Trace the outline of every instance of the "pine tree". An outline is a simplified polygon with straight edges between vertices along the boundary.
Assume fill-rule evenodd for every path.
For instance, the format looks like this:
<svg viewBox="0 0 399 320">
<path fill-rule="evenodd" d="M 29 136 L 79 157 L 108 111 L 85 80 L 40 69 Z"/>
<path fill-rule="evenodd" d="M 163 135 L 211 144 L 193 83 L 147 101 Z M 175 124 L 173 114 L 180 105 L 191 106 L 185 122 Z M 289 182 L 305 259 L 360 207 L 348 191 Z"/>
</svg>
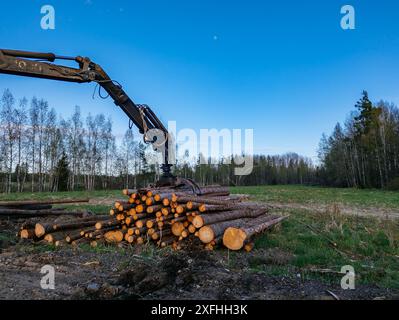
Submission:
<svg viewBox="0 0 399 320">
<path fill-rule="evenodd" d="M 372 103 L 369 99 L 367 90 L 362 92 L 362 97 L 355 106 L 359 110 L 359 115 L 354 118 L 355 122 L 355 126 L 358 135 L 366 135 L 374 128 L 376 123 L 378 123 L 378 118 L 382 109 L 374 107 Z"/>
<path fill-rule="evenodd" d="M 58 183 L 58 191 L 67 191 L 68 189 L 69 173 L 70 175 L 69 164 L 68 159 L 65 153 L 64 151 L 61 157 L 56 166 L 56 175 Z"/>
</svg>

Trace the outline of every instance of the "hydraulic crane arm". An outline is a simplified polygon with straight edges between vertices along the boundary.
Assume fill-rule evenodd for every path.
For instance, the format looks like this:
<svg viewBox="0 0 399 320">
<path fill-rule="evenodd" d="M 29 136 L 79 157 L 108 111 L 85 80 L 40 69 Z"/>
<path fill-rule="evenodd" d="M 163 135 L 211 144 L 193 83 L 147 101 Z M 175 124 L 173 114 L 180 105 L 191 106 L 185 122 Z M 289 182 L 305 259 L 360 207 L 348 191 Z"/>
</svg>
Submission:
<svg viewBox="0 0 399 320">
<path fill-rule="evenodd" d="M 73 57 L 58 56 L 51 53 L 40 53 L 12 50 L 0 49 L 0 73 L 22 76 L 80 83 L 87 83 L 94 82 L 100 85 L 109 95 L 113 99 L 115 104 L 121 108 L 132 122 L 137 126 L 141 134 L 144 134 L 144 139 L 146 143 L 155 143 L 155 140 L 149 141 L 146 135 L 147 131 L 151 129 L 157 129 L 162 131 L 165 135 L 165 155 L 164 163 L 162 167 L 164 181 L 169 180 L 164 184 L 169 184 L 174 178 L 171 174 L 171 166 L 168 162 L 168 131 L 152 110 L 146 105 L 136 105 L 125 92 L 120 84 L 110 78 L 100 65 L 93 63 L 90 59 L 79 56 Z M 67 60 L 77 62 L 78 68 L 58 65 L 53 63 L 56 60 Z"/>
<path fill-rule="evenodd" d="M 4 73 L 21 76 L 41 78 L 70 82 L 83 83 L 96 82 L 105 90 L 119 107 L 126 113 L 129 118 L 139 129 L 141 134 L 145 133 L 146 128 L 151 129 L 155 128 L 167 133 L 166 129 L 160 121 L 148 106 L 140 105 L 135 104 L 124 91 L 120 85 L 115 83 L 98 64 L 93 63 L 89 58 L 57 56 L 51 53 L 39 53 L 11 50 L 6 50 L 0 49 L 0 73 Z M 74 68 L 43 62 L 44 60 L 51 62 L 58 60 L 70 60 L 75 61 L 79 64 L 79 68 Z M 37 60 L 29 60 L 31 59 L 39 59 Z"/>
</svg>

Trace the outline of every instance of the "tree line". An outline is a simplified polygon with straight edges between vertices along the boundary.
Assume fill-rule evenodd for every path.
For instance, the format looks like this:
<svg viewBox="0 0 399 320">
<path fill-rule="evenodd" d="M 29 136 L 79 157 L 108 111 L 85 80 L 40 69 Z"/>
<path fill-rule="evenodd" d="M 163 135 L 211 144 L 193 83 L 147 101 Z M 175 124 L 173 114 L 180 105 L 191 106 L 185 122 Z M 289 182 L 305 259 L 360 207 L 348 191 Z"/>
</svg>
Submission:
<svg viewBox="0 0 399 320">
<path fill-rule="evenodd" d="M 319 157 L 321 162 L 320 173 L 321 184 L 330 186 L 364 188 L 380 188 L 399 189 L 399 109 L 393 104 L 383 101 L 372 103 L 369 98 L 368 93 L 364 91 L 360 100 L 356 103 L 355 108 L 343 125 L 338 123 L 330 136 L 323 135 L 319 148 Z"/>
<path fill-rule="evenodd" d="M 116 143 L 116 138 L 113 132 L 112 119 L 101 114 L 82 116 L 80 109 L 77 105 L 71 116 L 66 119 L 58 115 L 54 108 L 49 106 L 46 100 L 34 97 L 30 101 L 26 98 L 16 99 L 10 90 L 6 89 L 1 96 L 0 117 L 0 192 L 12 192 L 73 191 L 82 190 L 134 188 L 154 183 L 160 175 L 159 167 L 149 163 L 148 157 L 154 156 L 152 150 L 147 150 L 147 145 L 135 139 L 132 130 L 127 130 L 120 144 Z M 177 176 L 194 179 L 200 184 L 216 184 L 239 186 L 245 185 L 288 184 L 317 185 L 343 187 L 372 188 L 382 188 L 393 187 L 398 184 L 399 176 L 399 111 L 397 107 L 385 102 L 371 103 L 366 91 L 343 126 L 338 123 L 330 136 L 323 135 L 319 148 L 320 163 L 316 166 L 311 159 L 292 153 L 272 156 L 264 155 L 255 155 L 253 172 L 247 176 L 235 176 L 233 165 L 228 165 L 221 158 L 218 164 L 202 165 L 200 161 L 190 160 L 188 153 L 178 160 L 174 169 Z"/>
<path fill-rule="evenodd" d="M 89 113 L 87 117 L 83 117 L 78 106 L 67 120 L 58 116 L 54 108 L 49 106 L 46 100 L 34 97 L 29 101 L 25 98 L 17 100 L 8 88 L 2 93 L 0 111 L 0 134 L 2 138 L 0 144 L 0 192 L 23 192 L 62 191 L 133 188 L 155 182 L 159 176 L 159 167 L 148 163 L 148 157 L 154 156 L 144 143 L 136 140 L 131 129 L 127 130 L 120 145 L 117 144 L 113 130 L 111 117 L 106 118 L 103 114 L 93 115 Z M 220 183 L 224 185 L 285 184 L 309 184 L 313 182 L 314 166 L 310 160 L 295 154 L 287 154 L 282 156 L 254 156 L 254 172 L 249 176 L 234 176 L 234 167 L 224 164 L 223 159 L 216 165 L 200 165 L 198 161 L 188 161 L 187 158 L 179 159 L 174 169 L 176 174 L 182 177 L 193 179 L 201 184 Z"/>
<path fill-rule="evenodd" d="M 131 173 L 145 180 L 151 179 L 151 168 L 146 163 L 145 152 L 146 146 L 132 138 L 133 134 L 131 130 L 127 131 L 120 146 L 116 145 L 112 127 L 112 119 L 101 114 L 96 115 L 88 114 L 87 118 L 82 117 L 79 106 L 75 107 L 73 114 L 67 119 L 58 116 L 54 108 L 50 107 L 46 100 L 34 97 L 29 101 L 25 98 L 17 100 L 9 89 L 5 89 L 1 97 L 0 120 L 0 177 L 1 181 L 0 192 L 20 192 L 29 191 L 33 192 L 50 191 L 108 189 L 130 185 Z"/>
<path fill-rule="evenodd" d="M 241 176 L 235 175 L 235 166 L 226 164 L 221 158 L 219 163 L 214 165 L 209 165 L 199 164 L 199 158 L 196 164 L 182 161 L 177 164 L 175 171 L 178 176 L 186 178 L 190 178 L 202 185 L 213 184 L 218 184 L 234 186 L 244 186 L 293 184 L 312 185 L 317 184 L 317 170 L 310 159 L 299 155 L 295 153 L 286 153 L 288 154 L 271 156 L 263 155 L 254 155 L 253 160 L 253 169 L 251 175 Z"/>
</svg>

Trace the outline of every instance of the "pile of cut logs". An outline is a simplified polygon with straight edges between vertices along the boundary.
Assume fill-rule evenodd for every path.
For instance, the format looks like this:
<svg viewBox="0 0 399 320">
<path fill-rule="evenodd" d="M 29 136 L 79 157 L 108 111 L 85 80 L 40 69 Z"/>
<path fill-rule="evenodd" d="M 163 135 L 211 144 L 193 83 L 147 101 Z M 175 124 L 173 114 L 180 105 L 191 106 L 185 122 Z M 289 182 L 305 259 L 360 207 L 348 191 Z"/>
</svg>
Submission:
<svg viewBox="0 0 399 320">
<path fill-rule="evenodd" d="M 151 241 L 163 248 L 169 246 L 176 250 L 181 249 L 183 245 L 196 242 L 209 250 L 222 243 L 231 250 L 239 250 L 243 248 L 249 252 L 253 246 L 253 237 L 279 223 L 286 218 L 269 214 L 267 207 L 257 204 L 245 203 L 243 197 L 230 195 L 228 188 L 219 186 L 206 186 L 198 190 L 190 189 L 151 188 L 136 190 L 124 189 L 123 194 L 127 197 L 125 201 L 118 201 L 110 211 L 110 215 L 95 216 L 77 219 L 72 222 L 62 223 L 51 223 L 31 222 L 23 225 L 20 232 L 21 238 L 44 241 L 56 245 L 68 244 L 77 245 L 85 243 L 95 247 L 100 243 L 110 243 L 124 246 L 131 244 L 143 244 Z"/>
</svg>

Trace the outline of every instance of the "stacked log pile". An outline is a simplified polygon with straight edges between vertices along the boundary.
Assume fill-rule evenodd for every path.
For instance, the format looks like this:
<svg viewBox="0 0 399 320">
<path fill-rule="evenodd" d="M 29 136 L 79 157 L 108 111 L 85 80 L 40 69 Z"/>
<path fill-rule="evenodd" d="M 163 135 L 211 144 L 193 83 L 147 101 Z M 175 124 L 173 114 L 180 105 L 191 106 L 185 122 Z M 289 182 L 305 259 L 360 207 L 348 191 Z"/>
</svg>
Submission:
<svg viewBox="0 0 399 320">
<path fill-rule="evenodd" d="M 31 201 L 0 201 L 0 219 L 23 219 L 36 217 L 59 216 L 73 216 L 80 217 L 88 213 L 81 211 L 76 211 L 68 210 L 65 208 L 53 208 L 53 204 L 62 204 L 83 203 L 87 203 L 90 199 L 75 199 L 71 200 L 66 199 L 62 200 L 53 200 Z"/>
<path fill-rule="evenodd" d="M 121 245 L 135 244 L 140 245 L 151 241 L 161 248 L 170 246 L 177 251 L 185 244 L 197 243 L 203 245 L 205 249 L 213 250 L 215 246 L 223 244 L 232 250 L 239 250 L 243 248 L 249 251 L 253 247 L 252 242 L 255 235 L 264 231 L 281 222 L 286 217 L 279 217 L 269 214 L 267 207 L 258 204 L 244 203 L 242 197 L 230 195 L 228 188 L 219 186 L 208 186 L 195 190 L 187 189 L 151 188 L 136 190 L 127 189 L 122 192 L 126 197 L 126 201 L 118 201 L 110 211 L 110 215 L 98 216 L 81 219 L 76 219 L 72 222 L 62 224 L 37 222 L 22 226 L 20 234 L 21 238 L 45 241 L 54 245 L 69 244 L 76 245 L 87 243 L 94 247 L 101 243 L 109 243 Z"/>
</svg>

